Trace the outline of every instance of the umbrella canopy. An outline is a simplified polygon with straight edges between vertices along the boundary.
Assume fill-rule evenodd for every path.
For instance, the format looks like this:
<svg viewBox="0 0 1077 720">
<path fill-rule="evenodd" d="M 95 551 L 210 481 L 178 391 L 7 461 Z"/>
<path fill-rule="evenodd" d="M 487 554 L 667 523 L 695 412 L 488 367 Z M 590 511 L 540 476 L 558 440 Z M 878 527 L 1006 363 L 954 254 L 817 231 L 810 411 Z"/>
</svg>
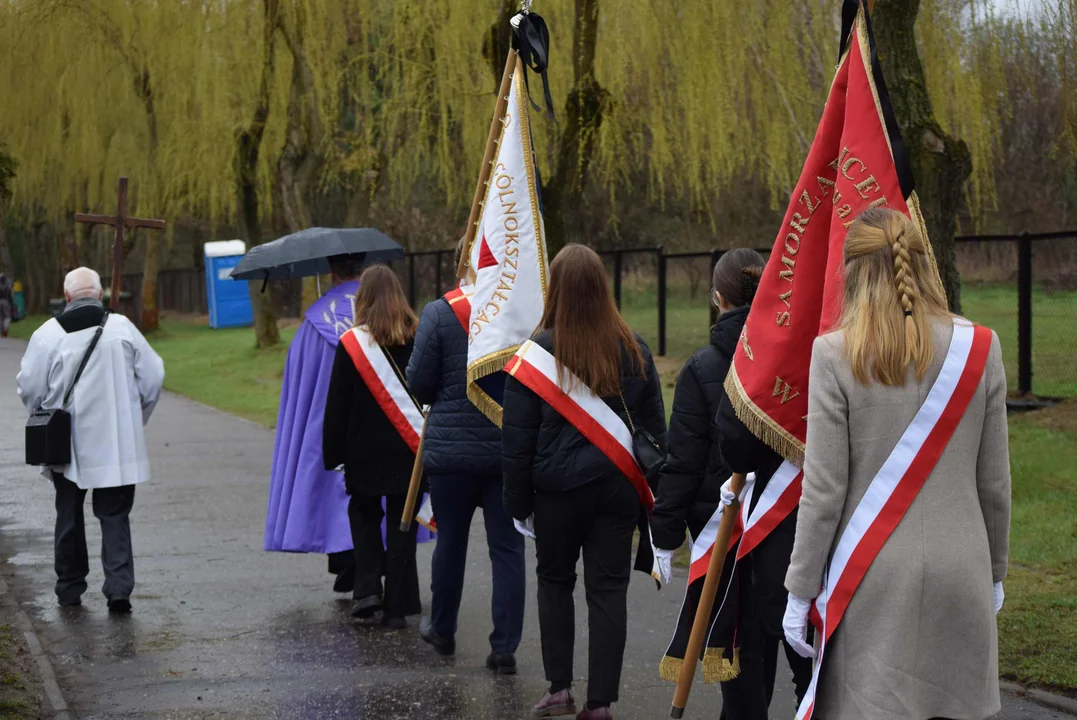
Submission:
<svg viewBox="0 0 1077 720">
<path fill-rule="evenodd" d="M 366 263 L 388 262 L 405 258 L 403 247 L 375 228 L 327 228 L 315 227 L 303 230 L 250 249 L 232 270 L 231 278 L 235 280 L 281 280 L 326 274 L 330 272 L 329 258 L 334 256 L 364 254 Z"/>
</svg>

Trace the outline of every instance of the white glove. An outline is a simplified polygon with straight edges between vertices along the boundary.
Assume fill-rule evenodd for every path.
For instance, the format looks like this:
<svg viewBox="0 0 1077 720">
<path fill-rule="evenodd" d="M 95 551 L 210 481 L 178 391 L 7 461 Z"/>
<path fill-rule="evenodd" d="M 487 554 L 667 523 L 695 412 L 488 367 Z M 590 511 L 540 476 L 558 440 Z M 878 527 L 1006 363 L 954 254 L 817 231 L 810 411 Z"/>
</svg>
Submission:
<svg viewBox="0 0 1077 720">
<path fill-rule="evenodd" d="M 993 584 L 994 604 L 996 615 L 999 613 L 1003 606 L 1005 596 L 1002 581 Z"/>
<path fill-rule="evenodd" d="M 518 29 L 520 25 L 523 18 L 523 13 L 518 13 L 510 19 L 510 24 L 514 29 Z"/>
<path fill-rule="evenodd" d="M 653 549 L 659 570 L 660 580 L 663 585 L 669 584 L 672 579 L 672 561 L 675 551 L 655 548 Z"/>
<path fill-rule="evenodd" d="M 722 508 L 732 505 L 735 496 L 731 488 L 732 476 L 721 485 L 721 504 Z M 746 496 L 748 491 L 755 482 L 755 475 L 752 473 L 747 476 L 738 501 L 742 502 Z"/>
<path fill-rule="evenodd" d="M 804 599 L 790 593 L 788 597 L 787 605 L 782 624 L 786 640 L 790 647 L 800 656 L 806 658 L 816 658 L 816 650 L 806 642 L 807 635 L 808 617 L 811 605 L 811 600 Z"/>
<path fill-rule="evenodd" d="M 534 516 L 532 515 L 523 521 L 518 520 L 514 518 L 513 523 L 518 532 L 528 538 L 535 539 L 536 537 L 534 530 Z"/>
</svg>

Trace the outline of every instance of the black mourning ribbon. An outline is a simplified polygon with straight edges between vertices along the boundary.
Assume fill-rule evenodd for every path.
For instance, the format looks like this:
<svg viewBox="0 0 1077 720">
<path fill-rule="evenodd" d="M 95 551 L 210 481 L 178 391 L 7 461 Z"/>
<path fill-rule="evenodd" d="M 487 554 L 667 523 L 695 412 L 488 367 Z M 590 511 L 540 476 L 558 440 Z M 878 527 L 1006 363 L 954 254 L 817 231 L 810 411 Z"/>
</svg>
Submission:
<svg viewBox="0 0 1077 720">
<path fill-rule="evenodd" d="M 533 13 L 527 13 L 522 16 L 520 24 L 513 36 L 513 45 L 519 54 L 524 66 L 524 78 L 529 100 L 533 108 L 541 112 L 541 108 L 531 99 L 527 69 L 539 73 L 542 79 L 547 112 L 550 118 L 555 120 L 552 97 L 549 87 L 547 74 L 549 59 L 549 33 L 547 25 L 541 16 Z"/>
</svg>

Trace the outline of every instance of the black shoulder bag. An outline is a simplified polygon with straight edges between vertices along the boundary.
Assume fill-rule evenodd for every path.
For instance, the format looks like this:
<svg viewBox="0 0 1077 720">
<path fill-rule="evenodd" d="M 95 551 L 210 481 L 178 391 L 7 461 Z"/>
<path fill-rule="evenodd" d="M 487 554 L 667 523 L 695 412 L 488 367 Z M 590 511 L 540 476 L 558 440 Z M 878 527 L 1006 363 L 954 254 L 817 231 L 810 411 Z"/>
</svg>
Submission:
<svg viewBox="0 0 1077 720">
<path fill-rule="evenodd" d="M 71 464 L 71 418 L 69 413 L 65 410 L 75 386 L 83 373 L 89 359 L 100 339 L 109 314 L 107 309 L 81 361 L 71 385 L 65 393 L 61 408 L 53 410 L 40 409 L 32 413 L 26 424 L 25 433 L 25 462 L 29 465 L 61 466 Z"/>
<path fill-rule="evenodd" d="M 653 489 L 657 486 L 661 466 L 665 460 L 665 454 L 653 436 L 643 427 L 637 428 L 634 423 L 623 394 L 619 393 L 622 404 L 625 410 L 633 441 L 633 453 L 649 486 Z"/>
</svg>

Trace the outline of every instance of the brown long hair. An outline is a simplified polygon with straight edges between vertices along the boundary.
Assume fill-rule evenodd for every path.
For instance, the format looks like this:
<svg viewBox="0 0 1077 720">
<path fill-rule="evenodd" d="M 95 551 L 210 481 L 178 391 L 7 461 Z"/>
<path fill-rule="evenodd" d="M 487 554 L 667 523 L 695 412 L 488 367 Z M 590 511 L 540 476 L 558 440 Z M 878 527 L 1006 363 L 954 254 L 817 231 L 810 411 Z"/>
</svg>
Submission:
<svg viewBox="0 0 1077 720">
<path fill-rule="evenodd" d="M 602 260 L 592 249 L 571 243 L 561 250 L 550 265 L 550 280 L 545 309 L 539 328 L 551 332 L 560 384 L 564 381 L 563 371 L 567 368 L 598 396 L 608 397 L 619 393 L 622 367 L 622 348 L 628 353 L 633 372 L 644 373 L 642 352 L 635 335 L 617 310 L 609 285 Z"/>
<path fill-rule="evenodd" d="M 383 347 L 404 345 L 414 337 L 418 322 L 417 317 L 408 304 L 397 275 L 386 265 L 374 265 L 364 270 L 359 279 L 359 288 L 356 300 L 354 321 L 355 327 L 366 326 L 376 342 Z"/>
<path fill-rule="evenodd" d="M 883 208 L 875 208 L 863 212 L 849 229 L 844 246 L 845 290 L 841 328 L 844 332 L 845 350 L 855 376 L 863 385 L 875 380 L 885 385 L 904 385 L 907 367 L 914 366 L 918 380 L 922 379 L 934 358 L 934 347 L 928 324 L 929 318 L 950 318 L 946 301 L 927 255 L 925 241 L 917 225 L 902 213 Z"/>
</svg>

